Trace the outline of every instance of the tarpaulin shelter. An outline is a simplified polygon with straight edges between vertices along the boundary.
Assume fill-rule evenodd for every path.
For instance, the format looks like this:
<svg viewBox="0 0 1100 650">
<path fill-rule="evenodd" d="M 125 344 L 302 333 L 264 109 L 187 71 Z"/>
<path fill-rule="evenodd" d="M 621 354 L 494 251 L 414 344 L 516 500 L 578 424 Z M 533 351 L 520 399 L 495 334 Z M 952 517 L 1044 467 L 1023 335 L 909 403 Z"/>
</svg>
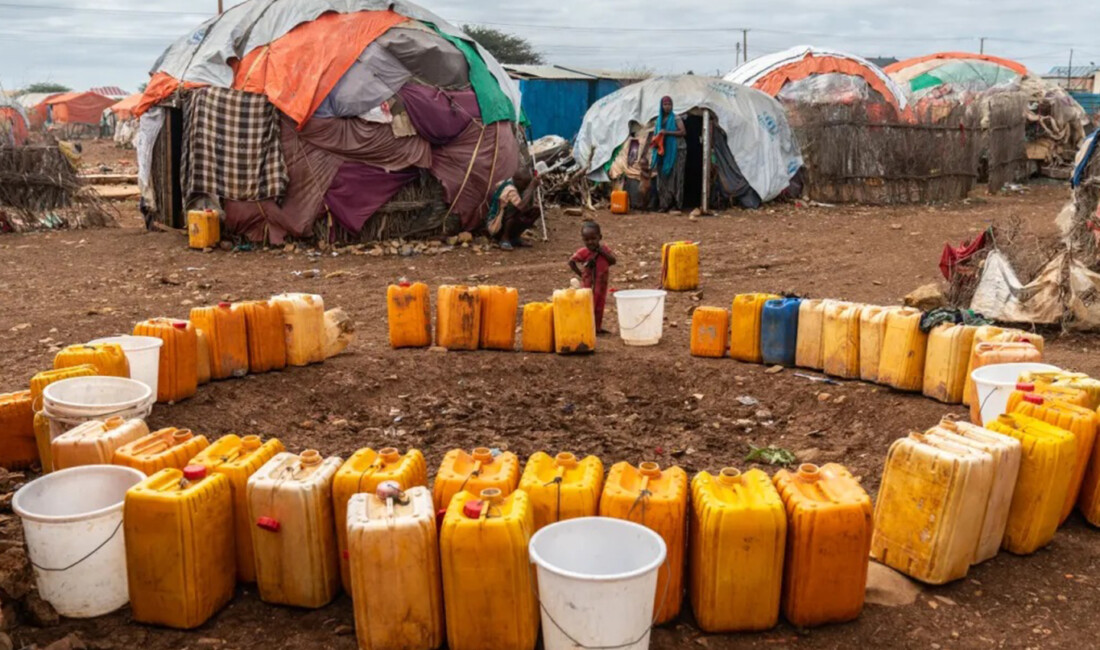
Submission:
<svg viewBox="0 0 1100 650">
<path fill-rule="evenodd" d="M 767 93 L 786 103 L 887 103 L 900 113 L 907 104 L 905 92 L 880 68 L 867 60 L 855 55 L 832 49 L 801 44 L 783 51 L 765 55 L 749 61 L 724 76 L 727 81 L 751 86 Z"/>
<path fill-rule="evenodd" d="M 47 107 L 45 102 L 50 99 L 56 97 L 62 93 L 26 93 L 17 97 L 15 101 L 24 109 L 28 119 L 28 123 L 31 129 L 40 129 L 44 124 L 47 117 Z"/>
<path fill-rule="evenodd" d="M 716 78 L 692 75 L 651 78 L 625 87 L 599 100 L 586 112 L 574 149 L 574 159 L 588 170 L 590 180 L 608 181 L 610 164 L 622 152 L 624 144 L 658 117 L 662 97 L 671 96 L 677 114 L 687 117 L 688 168 L 684 191 L 685 201 L 708 194 L 704 189 L 709 180 L 706 170 L 713 160 L 703 149 L 693 150 L 705 138 L 706 126 L 713 121 L 712 153 L 727 162 L 717 170 L 728 174 L 718 182 L 728 188 L 731 200 L 750 189 L 756 196 L 755 203 L 773 200 L 786 190 L 802 164 L 802 156 L 794 139 L 782 106 L 773 98 L 758 90 Z M 693 174 L 693 163 L 698 157 L 702 162 Z"/>
<path fill-rule="evenodd" d="M 0 146 L 10 145 L 20 146 L 25 143 L 29 133 L 29 121 L 23 107 L 3 94 L 0 94 Z"/>
<path fill-rule="evenodd" d="M 977 94 L 998 86 L 1016 83 L 1028 73 L 1026 67 L 1015 61 L 990 55 L 961 52 L 942 52 L 900 61 L 887 66 L 886 73 L 903 89 L 910 100 L 916 102 L 928 97 L 962 101 L 964 96 Z"/>
<path fill-rule="evenodd" d="M 515 129 L 520 109 L 520 92 L 496 60 L 462 31 L 412 2 L 373 0 L 248 0 L 213 18 L 170 46 L 154 65 L 151 80 L 134 112 L 142 117 L 138 133 L 139 177 L 146 214 L 172 225 L 181 225 L 184 209 L 204 201 L 224 208 L 227 231 L 278 244 L 287 236 L 368 239 L 480 228 L 496 185 L 514 175 L 521 158 Z M 229 131 L 247 140 L 236 155 L 221 154 L 219 143 Z M 261 183 L 243 182 L 260 174 Z"/>
<path fill-rule="evenodd" d="M 103 110 L 115 104 L 118 100 L 91 92 L 71 92 L 52 97 L 44 102 L 47 109 L 47 121 L 59 124 L 84 124 L 99 125 Z"/>
<path fill-rule="evenodd" d="M 136 118 L 134 111 L 143 97 L 143 93 L 140 92 L 129 95 L 108 108 L 115 115 L 118 120 L 131 120 Z"/>
</svg>

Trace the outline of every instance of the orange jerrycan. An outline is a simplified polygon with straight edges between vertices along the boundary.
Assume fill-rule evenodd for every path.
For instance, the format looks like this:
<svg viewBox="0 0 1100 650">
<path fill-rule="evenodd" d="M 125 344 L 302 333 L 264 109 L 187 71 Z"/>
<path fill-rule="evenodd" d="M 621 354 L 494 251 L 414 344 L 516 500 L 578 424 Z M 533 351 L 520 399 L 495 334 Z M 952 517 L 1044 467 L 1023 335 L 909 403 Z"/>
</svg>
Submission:
<svg viewBox="0 0 1100 650">
<path fill-rule="evenodd" d="M 943 584 L 966 577 L 981 539 L 983 518 L 988 506 L 993 484 L 993 458 L 991 454 L 944 439 L 914 433 L 893 443 L 887 455 L 874 513 L 874 529 L 871 548 L 872 558 L 917 580 L 930 584 Z"/>
<path fill-rule="evenodd" d="M 729 324 L 730 316 L 728 311 L 720 307 L 697 307 L 692 314 L 692 324 L 690 344 L 690 352 L 692 356 L 715 358 L 721 358 L 726 356 L 730 328 Z"/>
<path fill-rule="evenodd" d="M 243 312 L 234 310 L 229 302 L 221 302 L 217 306 L 193 308 L 190 313 L 190 321 L 207 334 L 210 353 L 211 376 L 215 380 L 246 376 L 249 370 L 247 327 Z"/>
<path fill-rule="evenodd" d="M 975 331 L 972 347 L 968 354 L 968 358 L 965 383 L 963 397 L 963 405 L 971 406 L 971 401 L 973 389 L 973 382 L 970 376 L 974 368 L 972 364 L 974 360 L 973 354 L 977 345 L 984 342 L 989 342 L 1005 329 L 995 326 L 988 325 L 984 326 L 978 326 Z"/>
<path fill-rule="evenodd" d="M 1016 438 L 1022 444 L 1022 458 L 1003 542 L 1003 549 L 1018 555 L 1027 555 L 1045 546 L 1052 540 L 1060 522 L 1061 512 L 1069 491 L 1076 462 L 1077 444 L 1072 433 L 1031 417 L 1015 413 L 1001 415 L 996 421 L 986 424 L 987 429 Z"/>
<path fill-rule="evenodd" d="M 949 404 L 957 404 L 962 402 L 966 381 L 966 376 L 975 334 L 978 328 L 971 326 L 944 323 L 936 327 L 929 333 L 922 389 L 924 396 Z"/>
<path fill-rule="evenodd" d="M 233 598 L 236 579 L 236 567 L 231 488 L 227 477 L 208 473 L 206 466 L 189 465 L 182 471 L 173 468 L 161 470 L 127 491 L 123 514 L 128 579 L 132 616 L 135 621 L 181 629 L 199 627 Z"/>
<path fill-rule="evenodd" d="M 666 543 L 667 553 L 665 564 L 659 569 L 655 601 L 655 624 L 667 623 L 679 614 L 682 601 L 687 521 L 688 480 L 685 471 L 676 466 L 662 470 L 657 463 L 643 462 L 636 468 L 625 461 L 612 466 L 606 480 L 600 503 L 600 516 L 622 519 L 644 525 L 660 535 Z"/>
<path fill-rule="evenodd" d="M 1033 417 L 1070 432 L 1074 435 L 1077 447 L 1076 460 L 1072 478 L 1066 500 L 1061 511 L 1060 523 L 1064 523 L 1071 512 L 1081 490 L 1086 471 L 1093 454 L 1097 425 L 1097 414 L 1092 410 L 1057 400 L 1049 400 L 1039 395 L 1024 393 L 1018 403 L 1009 405 L 1009 411 Z"/>
<path fill-rule="evenodd" d="M 664 244 L 662 248 L 661 289 L 673 291 L 689 291 L 697 289 L 699 284 L 699 245 L 688 240 Z"/>
<path fill-rule="evenodd" d="M 189 464 L 205 466 L 211 473 L 225 476 L 230 484 L 232 499 L 232 518 L 236 548 L 237 580 L 250 583 L 255 582 L 255 560 L 251 536 L 252 521 L 249 516 L 247 497 L 247 480 L 276 454 L 285 451 L 279 439 L 271 438 L 264 443 L 258 435 L 239 436 L 230 434 L 220 438 L 193 458 Z"/>
<path fill-rule="evenodd" d="M 41 412 L 35 412 L 33 416 L 33 429 L 37 450 L 39 460 L 44 474 L 52 472 L 54 469 L 52 460 L 51 443 L 51 435 L 50 420 Z"/>
<path fill-rule="evenodd" d="M 195 328 L 196 338 L 196 377 L 198 386 L 208 384 L 211 380 L 210 350 L 208 338 L 203 330 Z"/>
<path fill-rule="evenodd" d="M 1015 342 L 989 342 L 976 344 L 971 361 L 971 371 L 985 366 L 1009 363 L 1041 362 L 1041 354 L 1031 343 Z M 970 397 L 970 413 L 971 421 L 976 424 L 982 425 L 981 408 L 982 402 L 979 398 L 977 385 L 971 380 L 969 385 Z"/>
<path fill-rule="evenodd" d="M 521 343 L 523 352 L 544 353 L 553 353 L 555 349 L 553 303 L 536 302 L 525 304 L 522 313 Z"/>
<path fill-rule="evenodd" d="M 761 319 L 764 303 L 769 300 L 781 298 L 777 295 L 765 293 L 737 294 L 733 300 L 730 315 L 731 332 L 730 337 L 730 356 L 736 360 L 752 363 L 761 363 L 762 359 L 761 340 Z"/>
<path fill-rule="evenodd" d="M 610 205 L 610 210 L 612 214 L 618 214 L 620 215 L 629 213 L 629 194 L 624 190 L 615 190 L 611 192 Z"/>
<path fill-rule="evenodd" d="M 404 281 L 397 284 L 390 284 L 387 289 L 387 316 L 390 346 L 394 348 L 419 347 L 430 347 L 432 342 L 430 293 L 428 286 L 422 282 L 412 283 Z"/>
<path fill-rule="evenodd" d="M 269 300 L 262 301 L 250 301 L 233 304 L 232 310 L 243 312 L 246 328 L 249 372 L 260 373 L 286 368 L 285 326 L 282 311 Z"/>
<path fill-rule="evenodd" d="M 827 374 L 848 379 L 858 379 L 860 374 L 860 316 L 864 306 L 845 302 L 836 302 L 827 306 L 824 319 L 822 348 L 823 352 L 823 371 Z"/>
<path fill-rule="evenodd" d="M 436 519 L 431 493 L 425 486 L 416 486 L 403 491 L 381 489 L 380 494 L 362 493 L 353 495 L 347 505 L 346 532 L 350 565 L 350 589 L 360 650 L 403 648 L 410 650 L 431 650 L 439 647 L 444 639 L 444 626 L 440 558 Z"/>
<path fill-rule="evenodd" d="M 603 484 L 603 464 L 596 456 L 588 456 L 580 460 L 571 452 L 562 452 L 553 457 L 543 452 L 536 452 L 529 457 L 518 487 L 529 495 L 534 517 L 534 532 L 549 524 L 573 518 L 597 516 Z"/>
<path fill-rule="evenodd" d="M 149 435 L 150 432 L 144 420 L 136 418 L 128 420 L 116 416 L 104 421 L 86 421 L 53 439 L 50 445 L 54 468 L 58 470 L 87 465 L 112 463 L 116 449 Z"/>
<path fill-rule="evenodd" d="M 156 318 L 137 323 L 133 331 L 135 336 L 149 336 L 158 338 L 163 341 L 159 354 L 157 401 L 163 403 L 179 401 L 193 396 L 197 392 L 199 355 L 197 328 L 189 321 L 164 318 Z M 204 361 L 209 366 L 208 356 Z"/>
<path fill-rule="evenodd" d="M 354 494 L 373 493 L 382 482 L 393 481 L 404 491 L 417 486 L 427 486 L 427 472 L 425 458 L 420 450 L 412 449 L 403 455 L 395 448 L 389 447 L 378 451 L 368 448 L 360 449 L 341 465 L 334 477 L 332 489 L 335 527 L 339 552 L 342 583 L 346 592 L 351 593 L 351 585 L 347 552 L 348 547 L 347 528 L 348 503 Z"/>
<path fill-rule="evenodd" d="M 878 383 L 889 386 L 901 391 L 920 392 L 923 386 L 924 370 L 927 349 L 928 335 L 920 330 L 920 325 L 922 314 L 919 309 L 903 308 L 889 313 L 886 318 L 886 329 L 883 341 L 882 353 L 879 364 Z"/>
<path fill-rule="evenodd" d="M 34 415 L 30 390 L 0 395 L 0 467 L 7 469 L 23 469 L 31 467 L 38 459 L 38 448 L 34 426 Z"/>
<path fill-rule="evenodd" d="M 49 370 L 36 373 L 30 380 L 30 394 L 34 410 L 39 411 L 43 408 L 42 398 L 45 387 L 55 382 L 70 378 L 78 377 L 93 376 L 98 374 L 96 368 L 88 363 L 76 366 Z"/>
<path fill-rule="evenodd" d="M 890 313 L 901 308 L 896 307 L 868 306 L 863 307 L 860 317 L 860 380 L 871 382 L 878 382 L 879 367 L 882 355 L 884 338 L 886 333 L 887 319 Z"/>
<path fill-rule="evenodd" d="M 765 472 L 755 469 L 742 473 L 733 468 L 724 468 L 716 476 L 702 471 L 692 479 L 692 511 L 690 533 L 690 598 L 694 614 L 701 629 L 711 633 L 764 630 L 773 627 L 778 621 L 787 529 L 786 513 L 778 493 Z"/>
<path fill-rule="evenodd" d="M 513 452 L 501 452 L 495 455 L 489 448 L 479 447 L 469 453 L 464 450 L 452 450 L 446 454 L 434 479 L 433 492 L 436 508 L 440 510 L 446 509 L 453 496 L 463 490 L 473 493 L 479 493 L 483 489 L 498 488 L 505 497 L 517 488 L 519 477 L 519 461 Z"/>
<path fill-rule="evenodd" d="M 325 310 L 323 298 L 317 294 L 287 293 L 273 296 L 272 300 L 282 312 L 285 325 L 285 338 L 288 366 L 305 366 L 310 364 L 323 362 L 325 358 Z"/>
<path fill-rule="evenodd" d="M 193 249 L 202 249 L 216 247 L 220 242 L 220 220 L 219 213 L 214 210 L 189 210 L 187 214 L 189 247 Z"/>
<path fill-rule="evenodd" d="M 823 367 L 823 341 L 825 310 L 832 301 L 812 299 L 804 299 L 800 305 L 797 334 L 796 351 L 796 365 L 802 367 L 821 371 Z"/>
<path fill-rule="evenodd" d="M 436 345 L 452 350 L 477 350 L 480 338 L 481 314 L 480 292 L 478 287 L 443 285 L 438 288 L 437 303 L 436 334 Z"/>
<path fill-rule="evenodd" d="M 993 480 L 989 498 L 982 519 L 982 530 L 972 563 L 976 564 L 994 558 L 1001 548 L 1020 467 L 1022 448 L 1019 441 L 1012 437 L 997 433 L 970 423 L 945 419 L 939 425 L 928 430 L 925 434 L 931 439 L 946 440 L 991 454 L 993 461 Z"/>
<path fill-rule="evenodd" d="M 481 349 L 513 351 L 515 346 L 516 321 L 518 310 L 518 293 L 516 289 L 498 286 L 478 286 L 480 302 L 480 329 L 479 340 Z"/>
<path fill-rule="evenodd" d="M 594 297 L 591 289 L 571 289 L 555 290 L 553 294 L 553 307 L 555 346 L 557 354 L 578 354 L 594 352 L 596 348 L 596 332 L 594 302 Z"/>
<path fill-rule="evenodd" d="M 788 518 L 787 544 L 782 605 L 784 615 L 792 624 L 803 627 L 854 620 L 863 609 L 868 561 L 872 535 L 872 507 L 870 498 L 845 467 L 831 463 L 820 467 L 805 463 L 795 472 L 779 470 L 773 480 L 784 502 Z"/>
<path fill-rule="evenodd" d="M 112 464 L 127 466 L 139 470 L 149 476 L 162 469 L 170 468 L 181 469 L 187 465 L 188 461 L 210 444 L 204 435 L 195 436 L 191 430 L 169 427 L 141 437 L 117 448 L 112 457 Z"/>
<path fill-rule="evenodd" d="M 83 344 L 71 345 L 58 352 L 54 359 L 54 368 L 59 369 L 87 364 L 95 367 L 99 375 L 130 378 L 130 370 L 128 361 L 120 345 L 116 343 L 101 343 L 99 344 Z"/>
<path fill-rule="evenodd" d="M 260 597 L 265 602 L 307 608 L 319 608 L 329 603 L 336 595 L 340 586 L 339 564 L 333 514 L 332 480 L 342 461 L 337 457 L 322 458 L 316 450 L 307 450 L 298 455 L 284 452 L 277 454 L 249 478 L 247 485 L 249 511 L 257 581 Z"/>
<path fill-rule="evenodd" d="M 496 487 L 480 490 L 478 497 L 465 490 L 456 494 L 447 508 L 440 534 L 440 549 L 448 649 L 453 650 L 534 650 L 538 639 L 539 611 L 528 548 L 534 525 L 528 494 L 520 490 L 505 497 Z"/>
</svg>

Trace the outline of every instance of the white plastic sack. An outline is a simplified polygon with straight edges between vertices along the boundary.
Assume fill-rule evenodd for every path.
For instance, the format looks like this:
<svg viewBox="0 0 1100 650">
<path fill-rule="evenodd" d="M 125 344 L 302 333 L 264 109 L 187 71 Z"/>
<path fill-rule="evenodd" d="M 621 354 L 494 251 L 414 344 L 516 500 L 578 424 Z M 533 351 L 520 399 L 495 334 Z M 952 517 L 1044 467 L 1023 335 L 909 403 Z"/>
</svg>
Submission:
<svg viewBox="0 0 1100 650">
<path fill-rule="evenodd" d="M 139 191 L 149 209 L 156 209 L 155 194 L 151 179 L 151 173 L 153 150 L 156 141 L 163 126 L 165 113 L 162 107 L 153 107 L 141 116 L 134 142 L 137 153 Z"/>
</svg>

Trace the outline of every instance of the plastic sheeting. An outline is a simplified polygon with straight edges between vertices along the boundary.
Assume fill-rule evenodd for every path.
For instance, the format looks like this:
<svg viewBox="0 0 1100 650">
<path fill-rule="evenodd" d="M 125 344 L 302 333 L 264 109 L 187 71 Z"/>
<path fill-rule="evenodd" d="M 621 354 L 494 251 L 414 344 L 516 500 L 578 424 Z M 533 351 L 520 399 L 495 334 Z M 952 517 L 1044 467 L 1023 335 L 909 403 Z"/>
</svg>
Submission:
<svg viewBox="0 0 1100 650">
<path fill-rule="evenodd" d="M 138 182 L 140 194 L 149 210 L 157 210 L 156 195 L 151 179 L 152 161 L 154 147 L 164 123 L 166 112 L 164 108 L 154 107 L 140 117 L 137 133 L 135 137 L 135 147 L 137 151 L 138 173 Z"/>
<path fill-rule="evenodd" d="M 776 96 L 782 102 L 809 104 L 851 104 L 870 101 L 878 93 L 872 89 L 864 78 L 840 73 L 826 73 L 812 76 L 786 83 Z"/>
<path fill-rule="evenodd" d="M 658 117 L 661 98 L 667 95 L 673 98 L 675 109 L 680 114 L 698 108 L 710 110 L 727 136 L 729 149 L 746 180 L 765 202 L 772 200 L 787 188 L 792 178 L 803 164 L 801 153 L 794 139 L 783 108 L 776 99 L 758 90 L 715 78 L 689 75 L 654 78 L 628 86 L 598 101 L 586 114 L 574 148 L 574 158 L 588 169 L 591 180 L 607 181 L 604 166 L 630 135 L 630 123 L 646 124 Z"/>
<path fill-rule="evenodd" d="M 46 101 L 46 105 L 52 108 L 52 122 L 61 124 L 72 123 L 90 124 L 99 125 L 103 111 L 118 102 L 113 99 L 89 92 L 81 93 L 68 93 L 56 96 Z"/>
<path fill-rule="evenodd" d="M 374 42 L 367 47 L 357 60 L 343 76 L 313 114 L 317 117 L 353 117 L 367 114 L 389 99 L 412 78 L 412 73 L 396 58 L 378 43 Z"/>
<path fill-rule="evenodd" d="M 778 94 L 783 86 L 790 82 L 820 74 L 838 72 L 862 78 L 889 102 L 894 104 L 900 109 L 904 109 L 907 103 L 906 93 L 886 72 L 861 57 L 838 50 L 806 45 L 800 45 L 778 52 L 758 57 L 744 64 L 724 76 L 727 81 L 764 89 L 771 75 L 779 75 L 772 87 L 765 89 L 770 94 Z"/>
<path fill-rule="evenodd" d="M 230 8 L 219 16 L 207 21 L 168 47 L 154 65 L 150 74 L 162 73 L 178 81 L 232 87 L 235 73 L 229 64 L 232 59 L 241 59 L 255 48 L 272 43 L 298 25 L 315 20 L 326 12 L 391 11 L 411 19 L 432 23 L 444 34 L 473 43 L 462 31 L 428 10 L 405 0 L 250 0 Z M 521 103 L 518 88 L 500 65 L 485 49 L 475 42 L 473 46 L 499 87 L 511 102 L 514 120 L 518 120 Z M 147 88 L 146 98 L 152 98 Z"/>
</svg>

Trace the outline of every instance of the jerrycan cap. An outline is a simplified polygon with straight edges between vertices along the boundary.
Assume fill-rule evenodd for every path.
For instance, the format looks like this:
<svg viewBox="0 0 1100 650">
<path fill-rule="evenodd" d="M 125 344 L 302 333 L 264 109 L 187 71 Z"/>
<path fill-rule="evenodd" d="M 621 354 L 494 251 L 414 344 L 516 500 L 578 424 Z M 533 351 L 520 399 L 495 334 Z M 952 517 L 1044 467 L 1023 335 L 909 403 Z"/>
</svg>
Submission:
<svg viewBox="0 0 1100 650">
<path fill-rule="evenodd" d="M 224 309 L 226 308 L 230 308 L 232 306 L 230 302 L 222 301 L 220 302 L 219 302 L 217 306 Z"/>
<path fill-rule="evenodd" d="M 1026 392 L 1031 392 L 1035 391 L 1035 384 L 1031 382 L 1022 382 L 1016 384 L 1016 390 Z"/>
<path fill-rule="evenodd" d="M 485 504 L 480 500 L 468 500 L 463 506 L 463 515 L 468 518 L 472 519 L 476 519 L 480 518 L 481 512 Z"/>
<path fill-rule="evenodd" d="M 188 325 L 188 321 L 179 321 L 177 322 L 173 322 L 172 325 L 175 329 L 185 330 Z"/>
<path fill-rule="evenodd" d="M 321 463 L 322 459 L 320 454 L 317 450 L 309 449 L 302 452 L 299 457 L 302 466 L 312 466 Z"/>
<path fill-rule="evenodd" d="M 179 429 L 172 433 L 172 440 L 174 444 L 179 444 L 186 441 L 191 439 L 193 436 L 193 432 L 189 429 Z"/>
<path fill-rule="evenodd" d="M 818 481 L 821 477 L 821 473 L 820 469 L 817 465 L 810 463 L 804 463 L 798 467 L 798 474 L 799 478 L 809 481 Z"/>
<path fill-rule="evenodd" d="M 380 450 L 378 453 L 379 458 L 386 463 L 394 463 L 400 459 L 400 454 L 397 448 L 391 447 L 387 447 Z"/>
<path fill-rule="evenodd" d="M 639 466 L 639 474 L 652 478 L 660 477 L 661 473 L 660 465 L 655 462 L 648 461 L 646 462 L 642 462 Z"/>
<path fill-rule="evenodd" d="M 488 464 L 492 463 L 494 457 L 492 452 L 493 451 L 486 447 L 478 447 L 473 450 L 472 456 L 475 460 L 484 464 Z"/>
<path fill-rule="evenodd" d="M 184 478 L 190 481 L 195 481 L 203 479 L 207 476 L 207 469 L 205 466 L 197 464 L 187 465 L 183 470 L 183 474 Z"/>
<path fill-rule="evenodd" d="M 555 463 L 557 466 L 569 469 L 574 468 L 579 464 L 576 457 L 572 452 L 560 452 L 555 457 Z"/>
<path fill-rule="evenodd" d="M 1043 405 L 1045 401 L 1043 397 L 1039 395 L 1032 393 L 1028 393 L 1023 396 L 1023 401 L 1033 404 L 1038 405 Z"/>
<path fill-rule="evenodd" d="M 412 286 L 411 282 L 410 282 L 406 279 L 403 278 L 398 281 L 398 286 L 402 288 L 408 288 Z"/>
<path fill-rule="evenodd" d="M 256 523 L 257 527 L 272 532 L 279 532 L 281 526 L 277 519 L 270 517 L 262 516 L 256 519 Z"/>
<path fill-rule="evenodd" d="M 724 467 L 719 472 L 717 479 L 720 484 L 727 486 L 732 486 L 740 483 L 741 477 L 741 472 L 739 469 L 731 467 Z"/>
<path fill-rule="evenodd" d="M 385 501 L 392 498 L 396 503 L 405 504 L 408 500 L 398 481 L 392 480 L 388 480 L 380 483 L 376 489 L 375 494 L 380 500 Z"/>
<path fill-rule="evenodd" d="M 241 438 L 241 446 L 243 450 L 250 451 L 257 449 L 261 446 L 261 438 L 257 435 L 247 435 Z"/>
<path fill-rule="evenodd" d="M 112 430 L 117 428 L 125 423 L 125 418 L 116 415 L 111 417 L 102 423 L 105 430 Z"/>
</svg>

